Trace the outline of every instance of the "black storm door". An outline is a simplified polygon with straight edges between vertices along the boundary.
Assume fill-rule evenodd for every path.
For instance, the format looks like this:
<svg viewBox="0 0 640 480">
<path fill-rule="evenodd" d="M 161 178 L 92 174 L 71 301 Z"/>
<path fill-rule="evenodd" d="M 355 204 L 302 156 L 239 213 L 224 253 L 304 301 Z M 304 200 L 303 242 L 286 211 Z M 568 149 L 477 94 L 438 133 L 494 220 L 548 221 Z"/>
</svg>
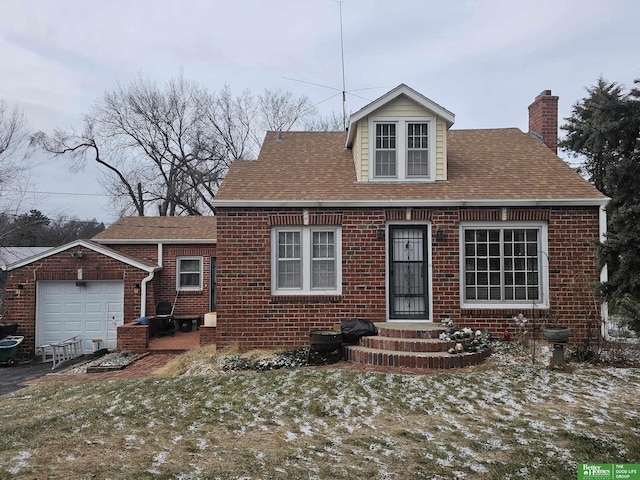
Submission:
<svg viewBox="0 0 640 480">
<path fill-rule="evenodd" d="M 429 313 L 428 305 L 427 244 L 427 226 L 416 226 L 390 225 L 389 230 L 389 297 L 390 319 L 416 319 L 427 320 Z"/>
</svg>

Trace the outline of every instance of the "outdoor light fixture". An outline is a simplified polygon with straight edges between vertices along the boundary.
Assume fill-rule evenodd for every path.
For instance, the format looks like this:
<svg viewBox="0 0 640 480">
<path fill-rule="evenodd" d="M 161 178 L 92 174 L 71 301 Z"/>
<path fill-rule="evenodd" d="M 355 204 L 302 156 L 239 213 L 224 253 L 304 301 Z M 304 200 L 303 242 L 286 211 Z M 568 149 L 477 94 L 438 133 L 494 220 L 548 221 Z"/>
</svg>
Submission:
<svg viewBox="0 0 640 480">
<path fill-rule="evenodd" d="M 437 241 L 443 241 L 445 237 L 445 233 L 444 230 L 438 229 L 436 232 L 436 237 Z"/>
<path fill-rule="evenodd" d="M 385 236 L 385 230 L 381 228 L 378 228 L 376 231 L 376 236 L 377 240 L 384 240 Z"/>
<path fill-rule="evenodd" d="M 133 288 L 134 295 L 135 294 L 139 294 L 140 292 L 140 284 L 138 283 L 136 283 Z"/>
</svg>

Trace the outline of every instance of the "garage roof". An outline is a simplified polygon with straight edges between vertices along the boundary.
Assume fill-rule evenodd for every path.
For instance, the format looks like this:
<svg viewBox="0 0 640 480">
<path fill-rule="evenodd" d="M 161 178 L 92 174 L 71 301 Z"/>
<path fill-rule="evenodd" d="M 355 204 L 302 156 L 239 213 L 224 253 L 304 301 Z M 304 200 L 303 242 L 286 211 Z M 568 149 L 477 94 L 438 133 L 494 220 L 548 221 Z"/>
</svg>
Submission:
<svg viewBox="0 0 640 480">
<path fill-rule="evenodd" d="M 216 218 L 212 216 L 200 216 L 170 217 L 165 216 L 147 217 L 134 216 L 122 218 L 100 233 L 92 238 L 93 241 L 103 244 L 128 244 L 175 243 L 179 244 L 190 243 L 216 243 Z"/>
<path fill-rule="evenodd" d="M 77 240 L 61 246 L 50 249 L 33 256 L 7 266 L 7 272 L 51 256 L 64 252 L 75 247 L 83 247 L 104 255 L 147 272 L 153 272 L 163 269 L 155 263 L 137 259 L 89 240 Z"/>
</svg>

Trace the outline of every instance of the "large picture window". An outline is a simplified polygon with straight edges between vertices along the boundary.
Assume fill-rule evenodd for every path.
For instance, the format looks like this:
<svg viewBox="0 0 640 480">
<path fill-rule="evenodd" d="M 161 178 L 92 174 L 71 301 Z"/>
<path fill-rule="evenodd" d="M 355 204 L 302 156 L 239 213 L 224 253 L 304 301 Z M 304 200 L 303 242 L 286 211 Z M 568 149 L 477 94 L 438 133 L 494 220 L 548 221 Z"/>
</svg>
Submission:
<svg viewBox="0 0 640 480">
<path fill-rule="evenodd" d="M 548 282 L 545 266 L 546 256 L 546 228 L 542 225 L 514 225 L 492 226 L 469 225 L 463 226 L 461 239 L 462 259 L 462 290 L 463 306 L 530 308 L 534 305 L 539 306 L 546 306 Z"/>
<path fill-rule="evenodd" d="M 286 227 L 274 228 L 272 232 L 272 293 L 277 294 L 298 294 L 302 293 L 315 294 L 339 294 L 341 290 L 341 227 L 308 227 Z"/>
<path fill-rule="evenodd" d="M 202 257 L 178 257 L 176 267 L 176 276 L 177 290 L 202 290 L 202 278 L 203 264 Z"/>
</svg>

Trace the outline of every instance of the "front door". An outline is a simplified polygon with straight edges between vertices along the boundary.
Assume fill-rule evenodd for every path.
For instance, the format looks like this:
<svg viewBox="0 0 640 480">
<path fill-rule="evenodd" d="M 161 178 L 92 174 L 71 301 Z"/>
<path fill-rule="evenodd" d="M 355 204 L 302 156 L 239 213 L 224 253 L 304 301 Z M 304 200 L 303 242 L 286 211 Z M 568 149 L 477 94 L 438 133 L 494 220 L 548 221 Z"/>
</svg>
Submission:
<svg viewBox="0 0 640 480">
<path fill-rule="evenodd" d="M 389 225 L 389 319 L 427 320 L 429 316 L 427 260 L 427 226 Z"/>
</svg>

